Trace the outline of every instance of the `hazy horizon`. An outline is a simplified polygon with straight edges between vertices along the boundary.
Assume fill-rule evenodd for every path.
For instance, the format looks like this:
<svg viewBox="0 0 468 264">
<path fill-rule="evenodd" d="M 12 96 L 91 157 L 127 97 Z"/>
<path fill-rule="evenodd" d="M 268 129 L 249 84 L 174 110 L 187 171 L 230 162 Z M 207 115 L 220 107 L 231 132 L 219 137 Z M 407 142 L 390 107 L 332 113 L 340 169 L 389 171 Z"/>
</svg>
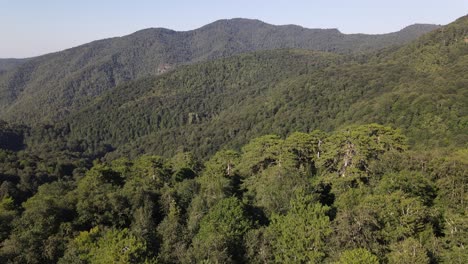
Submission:
<svg viewBox="0 0 468 264">
<path fill-rule="evenodd" d="M 96 40 L 127 35 L 142 29 L 159 27 L 180 31 L 192 30 L 221 19 L 243 18 L 260 20 L 266 23 L 276 25 L 294 24 L 307 28 L 336 28 L 341 32 L 347 34 L 359 33 L 370 34 L 383 34 L 398 31 L 411 24 L 436 24 L 445 25 L 466 14 L 468 2 L 455 0 L 448 6 L 446 1 L 414 1 L 408 2 L 401 0 L 384 3 L 376 3 L 370 0 L 361 0 L 351 3 L 343 1 L 292 1 L 281 3 L 273 3 L 266 1 L 250 1 L 242 0 L 234 2 L 208 1 L 174 1 L 170 3 L 156 3 L 152 1 L 141 1 L 134 3 L 107 0 L 96 2 L 88 0 L 75 3 L 53 0 L 48 0 L 33 2 L 10 2 L 0 0 L 4 12 L 0 18 L 0 23 L 8 26 L 0 28 L 3 39 L 0 49 L 0 58 L 27 58 L 64 50 Z"/>
</svg>

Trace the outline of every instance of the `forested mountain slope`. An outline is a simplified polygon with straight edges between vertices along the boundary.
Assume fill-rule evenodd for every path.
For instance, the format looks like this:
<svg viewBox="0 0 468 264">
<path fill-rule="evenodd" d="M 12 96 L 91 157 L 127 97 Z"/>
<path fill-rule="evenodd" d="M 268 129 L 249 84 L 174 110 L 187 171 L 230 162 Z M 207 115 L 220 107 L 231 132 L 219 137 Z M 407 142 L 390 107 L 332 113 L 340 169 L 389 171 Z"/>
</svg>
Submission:
<svg viewBox="0 0 468 264">
<path fill-rule="evenodd" d="M 464 17 L 399 49 L 387 50 L 362 57 L 350 57 L 336 54 L 294 50 L 282 50 L 257 52 L 179 68 L 162 76 L 146 78 L 122 85 L 98 98 L 89 106 L 64 121 L 63 126 L 71 130 L 71 139 L 87 139 L 91 147 L 105 142 L 125 152 L 169 154 L 179 147 L 195 149 L 204 157 L 226 144 L 234 147 L 244 144 L 250 138 L 272 132 L 282 135 L 295 131 L 310 131 L 316 129 L 328 131 L 350 124 L 362 124 L 375 122 L 401 128 L 410 138 L 412 144 L 429 147 L 436 146 L 464 145 L 467 141 L 467 123 L 468 45 L 465 41 L 468 19 Z"/>
<path fill-rule="evenodd" d="M 293 49 L 254 52 L 179 67 L 158 76 L 149 76 L 120 84 L 111 91 L 105 91 L 89 103 L 55 123 L 30 126 L 0 121 L 0 263 L 17 264 L 172 263 L 389 263 L 450 263 L 465 264 L 468 257 L 467 177 L 468 169 L 468 89 L 468 15 L 403 47 L 356 55 Z"/>
<path fill-rule="evenodd" d="M 33 58 L 22 64 L 0 75 L 0 118 L 28 123 L 29 124 L 60 119 L 87 104 L 97 96 L 119 84 L 145 76 L 157 75 L 168 71 L 181 64 L 197 62 L 258 50 L 268 50 L 282 48 L 295 48 L 347 53 L 375 50 L 385 47 L 407 43 L 421 35 L 438 27 L 434 25 L 417 24 L 394 33 L 378 35 L 352 34 L 346 35 L 335 29 L 308 29 L 297 26 L 274 26 L 257 20 L 239 19 L 221 20 L 192 31 L 179 32 L 161 28 L 146 29 L 127 36 L 96 41 L 72 49 Z"/>
<path fill-rule="evenodd" d="M 0 59 L 0 74 L 6 71 L 16 67 L 27 61 L 29 59 Z"/>
</svg>

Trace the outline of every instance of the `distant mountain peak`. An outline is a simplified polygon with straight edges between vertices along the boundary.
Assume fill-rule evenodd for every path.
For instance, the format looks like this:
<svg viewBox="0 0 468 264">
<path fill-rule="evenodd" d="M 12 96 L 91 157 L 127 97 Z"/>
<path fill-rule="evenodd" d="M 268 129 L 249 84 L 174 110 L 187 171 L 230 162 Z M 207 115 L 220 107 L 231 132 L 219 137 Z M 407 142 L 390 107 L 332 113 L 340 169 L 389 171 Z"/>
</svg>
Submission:
<svg viewBox="0 0 468 264">
<path fill-rule="evenodd" d="M 441 27 L 441 25 L 431 24 L 416 23 L 408 26 L 407 26 L 397 32 L 407 32 L 411 31 L 413 32 L 418 31 L 418 32 L 422 31 L 426 32 L 431 31 L 437 29 Z"/>
<path fill-rule="evenodd" d="M 135 35 L 152 34 L 171 34 L 179 32 L 171 29 L 170 29 L 159 27 L 155 27 L 157 28 L 148 28 L 137 31 L 127 36 Z"/>
</svg>

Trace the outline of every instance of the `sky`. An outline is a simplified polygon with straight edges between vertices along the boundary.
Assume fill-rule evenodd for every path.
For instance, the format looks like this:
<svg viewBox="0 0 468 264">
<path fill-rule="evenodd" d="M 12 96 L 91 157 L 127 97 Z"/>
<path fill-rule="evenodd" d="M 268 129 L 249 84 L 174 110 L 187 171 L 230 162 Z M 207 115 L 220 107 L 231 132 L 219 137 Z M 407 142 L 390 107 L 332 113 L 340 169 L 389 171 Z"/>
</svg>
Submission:
<svg viewBox="0 0 468 264">
<path fill-rule="evenodd" d="M 162 27 L 182 31 L 194 29 L 217 20 L 237 17 L 257 19 L 274 25 L 295 24 L 310 28 L 337 28 L 344 33 L 366 33 L 373 34 L 393 32 L 415 23 L 447 24 L 468 13 L 468 0 L 286 0 L 164 0 L 49 0 L 0 0 L 0 58 L 20 58 L 36 56 L 69 48 L 99 39 L 126 35 L 145 28 Z"/>
</svg>

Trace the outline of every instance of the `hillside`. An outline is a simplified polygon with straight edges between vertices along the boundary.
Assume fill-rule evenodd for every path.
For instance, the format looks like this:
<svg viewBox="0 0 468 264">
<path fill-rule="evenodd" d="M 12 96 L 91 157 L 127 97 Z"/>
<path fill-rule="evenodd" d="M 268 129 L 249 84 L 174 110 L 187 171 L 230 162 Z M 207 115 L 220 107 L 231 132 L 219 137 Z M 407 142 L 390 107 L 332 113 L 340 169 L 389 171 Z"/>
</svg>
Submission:
<svg viewBox="0 0 468 264">
<path fill-rule="evenodd" d="M 87 60 L 63 62 L 65 52 L 32 59 L 0 75 L 8 84 L 21 83 L 25 91 L 1 90 L 16 101 L 4 113 L 12 122 L 0 121 L 0 263 L 14 264 L 177 263 L 301 263 L 426 264 L 450 263 L 465 264 L 468 257 L 468 183 L 468 15 L 402 46 L 361 53 L 314 51 L 298 47 L 270 50 L 257 50 L 220 58 L 224 45 L 199 50 L 200 60 L 171 67 L 165 63 L 156 74 L 141 75 L 143 68 L 127 79 L 102 79 L 102 74 L 127 73 L 130 61 L 120 61 L 121 68 L 114 68 L 101 55 L 116 38 L 89 44 L 88 59 L 93 57 L 108 66 L 89 66 L 89 84 L 73 82 L 69 87 L 60 74 L 68 73 L 80 79 Z M 212 33 L 230 23 L 240 23 L 235 20 L 218 22 L 204 28 Z M 61 109 L 63 91 L 68 91 L 70 108 Z M 36 63 L 42 59 L 43 79 L 37 80 Z M 61 69 L 47 61 L 52 58 L 63 64 Z M 30 82 L 37 82 L 37 93 L 30 92 Z M 56 122 L 46 123 L 32 122 L 59 118 Z M 57 76 L 48 73 L 48 68 L 59 71 Z M 158 29 L 168 35 L 180 33 Z M 102 49 L 94 49 L 95 44 L 103 45 Z M 54 90 L 46 86 L 55 83 Z"/>
<path fill-rule="evenodd" d="M 91 147 L 107 142 L 120 152 L 135 156 L 141 153 L 152 153 L 170 155 L 178 148 L 196 149 L 203 158 L 224 146 L 238 147 L 254 137 L 270 133 L 275 133 L 284 136 L 294 131 L 308 132 L 317 129 L 329 131 L 351 124 L 381 123 L 402 129 L 410 139 L 411 145 L 427 148 L 435 146 L 461 146 L 467 143 L 467 111 L 468 101 L 467 88 L 468 47 L 463 38 L 468 27 L 466 17 L 401 48 L 356 58 L 329 53 L 295 50 L 283 50 L 256 52 L 208 62 L 182 67 L 158 77 L 145 78 L 122 85 L 98 98 L 91 104 L 63 121 L 62 126 L 70 130 L 70 138 L 76 140 L 87 139 Z"/>
<path fill-rule="evenodd" d="M 283 48 L 295 48 L 342 53 L 352 53 L 376 50 L 390 46 L 403 44 L 439 27 L 434 25 L 414 25 L 394 33 L 378 35 L 352 34 L 346 35 L 335 29 L 308 29 L 293 25 L 281 26 L 270 25 L 257 20 L 239 19 L 221 20 L 192 31 L 179 32 L 161 28 L 146 29 L 127 36 L 96 41 L 71 49 L 34 58 L 0 75 L 0 118 L 24 122 L 30 124 L 46 121 L 54 121 L 62 118 L 86 105 L 96 97 L 116 86 L 125 82 L 147 76 L 157 75 L 168 71 L 179 65 L 226 57 L 245 52 Z"/>
<path fill-rule="evenodd" d="M 22 64 L 28 60 L 29 59 L 0 59 L 0 74 L 4 73 L 6 71 L 14 68 Z"/>
</svg>

